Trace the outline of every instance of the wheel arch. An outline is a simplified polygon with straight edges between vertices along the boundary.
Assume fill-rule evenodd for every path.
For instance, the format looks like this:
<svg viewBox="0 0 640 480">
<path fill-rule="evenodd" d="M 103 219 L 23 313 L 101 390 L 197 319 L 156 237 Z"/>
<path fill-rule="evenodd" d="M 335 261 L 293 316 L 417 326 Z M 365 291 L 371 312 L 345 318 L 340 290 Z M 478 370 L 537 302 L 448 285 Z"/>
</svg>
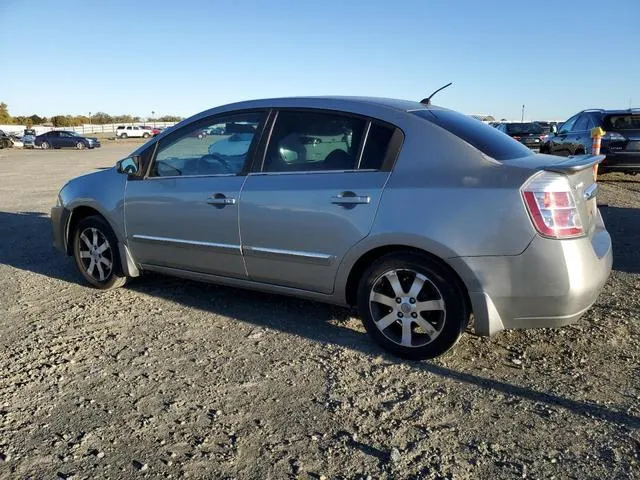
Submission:
<svg viewBox="0 0 640 480">
<path fill-rule="evenodd" d="M 79 221 L 90 216 L 99 216 L 107 223 L 116 237 L 118 244 L 118 250 L 120 258 L 120 263 L 124 273 L 130 277 L 136 277 L 140 275 L 140 271 L 126 245 L 121 239 L 118 231 L 104 214 L 99 210 L 90 205 L 82 204 L 71 209 L 65 232 L 66 251 L 69 256 L 73 255 L 73 233 Z"/>
<path fill-rule="evenodd" d="M 421 255 L 438 264 L 451 273 L 461 291 L 463 292 L 469 311 L 472 311 L 472 305 L 469 294 L 469 289 L 458 272 L 452 266 L 439 256 L 432 253 L 424 249 L 409 245 L 401 244 L 392 244 L 379 246 L 372 248 L 360 255 L 350 268 L 344 287 L 344 297 L 348 305 L 353 306 L 357 305 L 357 292 L 359 283 L 365 271 L 373 262 L 386 255 L 393 253 L 415 253 Z"/>
</svg>

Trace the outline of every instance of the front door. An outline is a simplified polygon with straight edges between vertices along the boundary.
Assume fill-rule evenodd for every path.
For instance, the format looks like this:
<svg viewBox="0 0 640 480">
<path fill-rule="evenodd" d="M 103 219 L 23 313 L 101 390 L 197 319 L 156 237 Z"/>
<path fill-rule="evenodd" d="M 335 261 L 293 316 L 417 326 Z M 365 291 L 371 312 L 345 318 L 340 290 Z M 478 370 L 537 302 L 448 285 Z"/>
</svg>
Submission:
<svg viewBox="0 0 640 480">
<path fill-rule="evenodd" d="M 125 217 L 127 241 L 137 262 L 149 266 L 160 266 L 183 270 L 241 278 L 247 277 L 241 252 L 238 224 L 238 202 L 246 171 L 264 116 L 263 112 L 250 112 L 206 119 L 187 125 L 161 140 L 146 178 L 128 181 L 125 198 Z M 229 135 L 199 139 L 192 134 L 197 129 L 225 122 L 229 133 L 242 128 L 242 132 L 239 136 Z"/>
<path fill-rule="evenodd" d="M 382 168 L 391 139 L 395 131 L 394 127 L 370 123 L 368 119 L 330 112 L 314 112 L 280 111 L 276 119 L 261 171 L 249 175 L 242 192 L 240 203 L 240 226 L 243 250 L 249 278 L 258 281 L 325 293 L 332 293 L 337 269 L 343 257 L 350 248 L 367 236 L 372 226 L 384 186 L 389 174 L 388 168 Z M 363 138 L 367 139 L 367 146 L 363 149 Z"/>
</svg>

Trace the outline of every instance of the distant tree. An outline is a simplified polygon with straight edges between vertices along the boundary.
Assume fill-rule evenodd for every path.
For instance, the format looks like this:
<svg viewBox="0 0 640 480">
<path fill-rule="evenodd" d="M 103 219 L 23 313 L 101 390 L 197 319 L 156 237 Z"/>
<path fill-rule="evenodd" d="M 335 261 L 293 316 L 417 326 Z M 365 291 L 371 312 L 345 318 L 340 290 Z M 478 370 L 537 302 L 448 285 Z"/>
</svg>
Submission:
<svg viewBox="0 0 640 480">
<path fill-rule="evenodd" d="M 165 115 L 165 116 L 158 118 L 157 121 L 166 122 L 177 122 L 183 119 L 181 117 L 173 115 Z"/>
<path fill-rule="evenodd" d="M 47 120 L 46 119 L 45 117 L 41 117 L 35 114 L 34 114 L 29 117 L 28 117 L 32 124 L 33 125 L 38 125 L 43 123 Z"/>
<path fill-rule="evenodd" d="M 74 125 L 80 125 L 89 124 L 89 119 L 87 116 L 81 115 L 79 115 L 74 117 Z"/>
<path fill-rule="evenodd" d="M 28 117 L 22 116 L 14 116 L 16 117 L 12 117 L 13 122 L 12 123 L 23 125 L 28 123 Z"/>
<path fill-rule="evenodd" d="M 52 123 L 54 127 L 64 127 L 71 126 L 71 120 L 70 116 L 58 115 L 51 117 L 51 123 Z"/>
<path fill-rule="evenodd" d="M 486 121 L 491 122 L 495 121 L 495 118 L 492 116 L 490 115 L 483 117 L 483 121 Z"/>
<path fill-rule="evenodd" d="M 5 102 L 0 102 L 0 124 L 9 124 L 13 123 L 13 120 L 8 111 L 8 106 Z"/>
<path fill-rule="evenodd" d="M 102 112 L 98 112 L 91 116 L 92 123 L 97 124 L 105 124 L 114 123 L 112 118 L 109 114 Z"/>
</svg>

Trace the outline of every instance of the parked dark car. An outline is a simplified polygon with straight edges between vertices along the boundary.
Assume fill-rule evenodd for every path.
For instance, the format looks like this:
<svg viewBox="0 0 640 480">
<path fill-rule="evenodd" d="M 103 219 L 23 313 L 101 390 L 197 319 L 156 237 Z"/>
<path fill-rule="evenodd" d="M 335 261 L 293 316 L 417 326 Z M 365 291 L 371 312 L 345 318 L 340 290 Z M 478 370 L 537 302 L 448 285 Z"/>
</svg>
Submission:
<svg viewBox="0 0 640 480">
<path fill-rule="evenodd" d="M 556 134 L 551 134 L 541 147 L 541 152 L 563 156 L 576 155 L 590 153 L 592 146 L 591 129 L 599 126 L 606 132 L 601 141 L 601 153 L 607 156 L 600 166 L 600 171 L 619 171 L 632 174 L 640 174 L 640 109 L 614 110 L 591 109 L 580 112 L 563 123 Z"/>
<path fill-rule="evenodd" d="M 533 122 L 528 123 L 502 123 L 496 127 L 500 131 L 508 135 L 533 150 L 538 151 L 542 142 L 544 135 L 544 130 L 540 124 Z"/>
<path fill-rule="evenodd" d="M 56 148 L 75 148 L 79 150 L 87 148 L 91 149 L 101 146 L 99 140 L 94 137 L 85 137 L 72 131 L 50 131 L 36 137 L 34 144 L 35 146 L 43 149 Z"/>
<path fill-rule="evenodd" d="M 4 131 L 0 130 L 0 149 L 7 148 L 11 148 L 13 144 L 9 135 L 7 135 Z"/>
</svg>

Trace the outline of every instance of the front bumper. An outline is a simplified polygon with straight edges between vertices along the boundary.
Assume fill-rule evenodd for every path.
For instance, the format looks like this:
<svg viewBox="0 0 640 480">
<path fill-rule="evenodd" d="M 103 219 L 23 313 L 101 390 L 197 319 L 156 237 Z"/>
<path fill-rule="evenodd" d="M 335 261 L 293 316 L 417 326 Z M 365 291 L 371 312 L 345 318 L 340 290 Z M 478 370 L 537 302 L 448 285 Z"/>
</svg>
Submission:
<svg viewBox="0 0 640 480">
<path fill-rule="evenodd" d="M 461 257 L 453 260 L 452 265 L 462 276 L 467 285 L 474 313 L 476 332 L 481 335 L 492 335 L 504 329 L 559 327 L 576 322 L 595 302 L 610 273 L 612 265 L 612 254 L 611 239 L 599 214 L 593 236 L 568 240 L 554 240 L 536 236 L 524 252 L 516 256 L 490 257 Z"/>
<path fill-rule="evenodd" d="M 51 209 L 51 219 L 53 239 L 53 244 L 55 248 L 64 253 L 68 253 L 67 246 L 67 228 L 70 212 L 62 206 L 56 206 Z"/>
</svg>

